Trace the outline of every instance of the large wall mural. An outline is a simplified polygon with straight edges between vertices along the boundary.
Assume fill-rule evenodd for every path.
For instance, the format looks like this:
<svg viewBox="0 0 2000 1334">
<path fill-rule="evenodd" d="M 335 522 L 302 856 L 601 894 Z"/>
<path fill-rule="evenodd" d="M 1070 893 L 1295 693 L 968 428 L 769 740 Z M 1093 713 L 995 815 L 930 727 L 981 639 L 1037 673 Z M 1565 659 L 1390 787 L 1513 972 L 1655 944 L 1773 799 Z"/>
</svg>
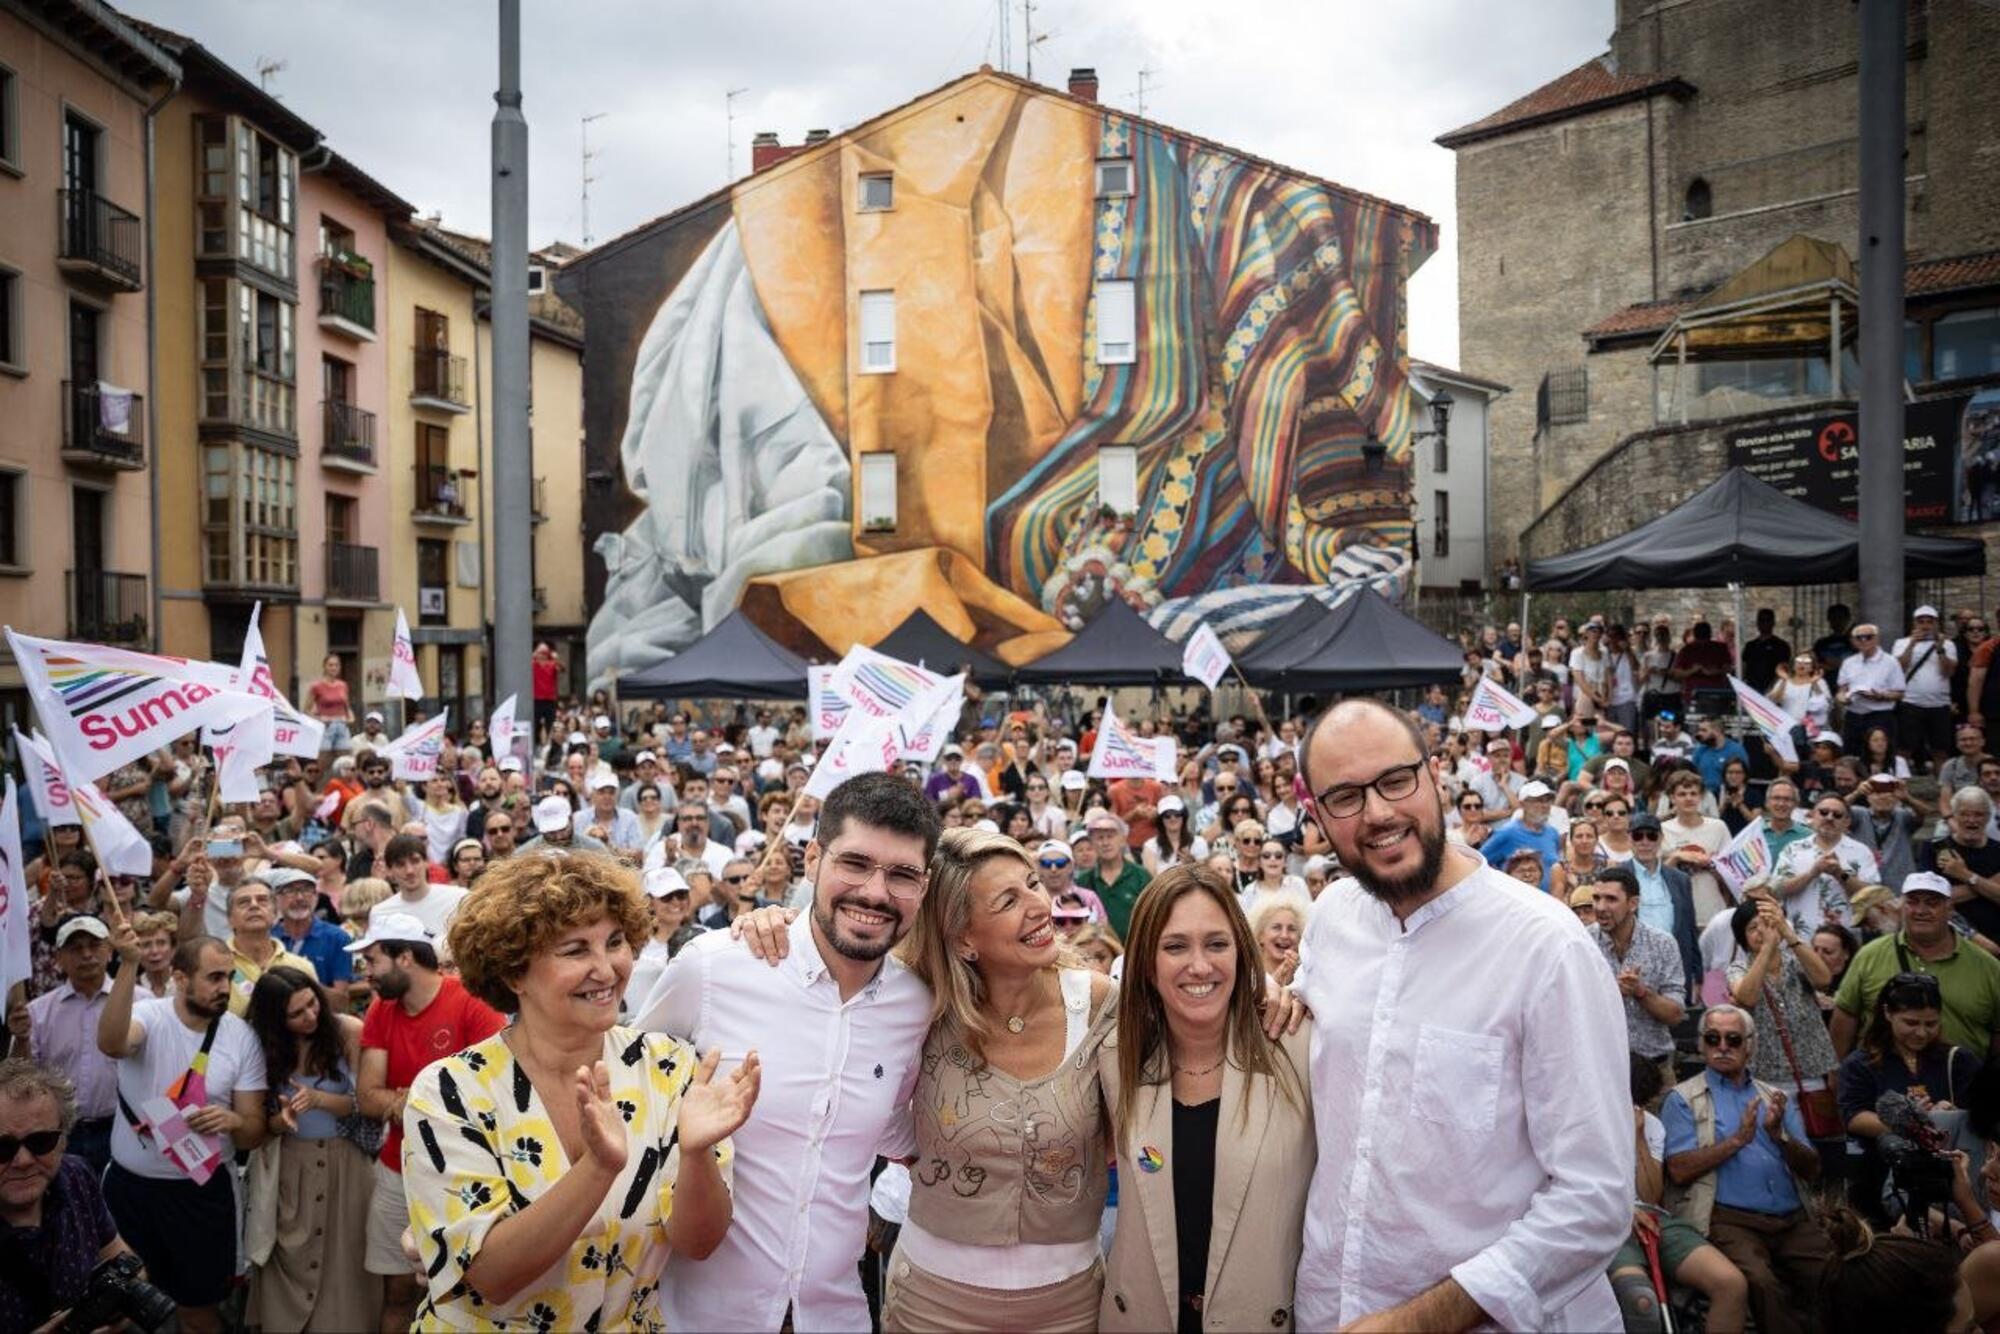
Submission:
<svg viewBox="0 0 2000 1334">
<path fill-rule="evenodd" d="M 631 358 L 617 465 L 630 498 L 598 527 L 608 575 L 589 637 L 592 677 L 636 671 L 692 641 L 740 603 L 775 632 L 843 648 L 880 637 L 920 605 L 951 629 L 1017 662 L 1058 644 L 1108 597 L 1121 597 L 1176 633 L 1204 618 L 1227 635 L 1246 633 L 1311 591 L 1329 597 L 1363 584 L 1396 589 L 1410 572 L 1410 395 L 1405 391 L 1405 280 L 1436 245 L 1435 227 L 1418 214 L 985 71 L 735 185 L 720 219 L 713 208 L 689 212 L 706 241 L 660 227 L 659 255 L 678 263 Z M 1130 365 L 1097 363 L 1097 283 L 1133 283 L 1138 355 Z M 853 491 L 863 455 L 892 453 L 899 509 L 892 532 L 857 522 Z M 895 372 L 860 372 L 859 293 L 895 293 Z M 1105 446 L 1131 446 L 1137 464 L 1137 507 L 1121 514 L 1100 504 L 1097 467 Z M 893 207 L 862 212 L 854 196 L 863 173 L 892 174 Z M 1132 193 L 1099 198 L 1097 160 L 1130 159 Z M 614 297 L 604 289 L 585 294 L 587 328 L 608 328 L 595 306 Z"/>
</svg>

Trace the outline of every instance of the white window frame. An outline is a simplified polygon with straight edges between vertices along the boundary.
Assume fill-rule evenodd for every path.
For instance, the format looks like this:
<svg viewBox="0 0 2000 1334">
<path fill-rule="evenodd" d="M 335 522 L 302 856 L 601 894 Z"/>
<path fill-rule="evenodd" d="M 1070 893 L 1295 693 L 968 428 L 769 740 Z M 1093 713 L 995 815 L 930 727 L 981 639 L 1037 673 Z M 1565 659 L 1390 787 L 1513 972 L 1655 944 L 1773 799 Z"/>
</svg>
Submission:
<svg viewBox="0 0 2000 1334">
<path fill-rule="evenodd" d="M 887 374 L 896 371 L 895 338 L 895 292 L 891 289 L 864 290 L 858 294 L 859 374 Z M 887 338 L 882 337 L 885 319 Z M 885 355 L 883 360 L 870 359 Z"/>
<path fill-rule="evenodd" d="M 874 451 L 860 453 L 856 495 L 856 508 L 862 532 L 895 532 L 899 522 L 896 453 L 889 451 Z"/>
<path fill-rule="evenodd" d="M 34 570 L 30 558 L 34 548 L 29 529 L 33 508 L 31 501 L 32 475 L 27 468 L 7 463 L 0 465 L 0 471 L 13 477 L 15 489 L 13 525 L 17 544 L 16 556 L 23 558 L 13 564 L 0 563 L 0 574 L 15 575 L 31 574 Z"/>
<path fill-rule="evenodd" d="M 12 66 L 0 62 L 0 170 L 17 177 L 26 175 L 20 161 L 19 90 L 19 75 Z"/>
<path fill-rule="evenodd" d="M 10 330 L 15 346 L 11 349 L 0 349 L 0 372 L 24 378 L 28 373 L 25 352 L 26 335 L 23 326 L 25 308 L 22 273 L 10 264 L 0 263 L 0 277 L 8 280 L 0 286 L 0 300 L 8 303 L 6 327 Z M 5 355 L 10 350 L 13 356 Z"/>
<path fill-rule="evenodd" d="M 1138 507 L 1138 478 L 1136 446 L 1128 444 L 1111 444 L 1098 447 L 1098 496 L 1100 505 L 1119 515 L 1135 514 Z"/>
<path fill-rule="evenodd" d="M 1098 365 L 1132 364 L 1136 361 L 1136 284 L 1130 280 L 1101 280 L 1095 286 L 1096 310 L 1095 356 Z M 1114 335 L 1124 334 L 1122 339 Z"/>
<path fill-rule="evenodd" d="M 1127 157 L 1097 159 L 1095 163 L 1094 180 L 1095 195 L 1099 198 L 1112 198 L 1129 197 L 1134 194 L 1134 177 L 1133 160 Z M 1108 181 L 1108 176 L 1122 171 L 1123 185 L 1113 189 L 1113 183 Z"/>
<path fill-rule="evenodd" d="M 527 292 L 529 296 L 543 295 L 548 291 L 546 266 L 538 264 L 529 264 L 527 271 Z"/>
<path fill-rule="evenodd" d="M 858 175 L 856 197 L 857 211 L 868 212 L 892 211 L 894 207 L 894 176 L 892 172 L 865 172 Z M 887 198 L 881 202 L 870 202 L 868 198 L 869 185 L 875 182 L 881 182 L 887 189 Z"/>
</svg>

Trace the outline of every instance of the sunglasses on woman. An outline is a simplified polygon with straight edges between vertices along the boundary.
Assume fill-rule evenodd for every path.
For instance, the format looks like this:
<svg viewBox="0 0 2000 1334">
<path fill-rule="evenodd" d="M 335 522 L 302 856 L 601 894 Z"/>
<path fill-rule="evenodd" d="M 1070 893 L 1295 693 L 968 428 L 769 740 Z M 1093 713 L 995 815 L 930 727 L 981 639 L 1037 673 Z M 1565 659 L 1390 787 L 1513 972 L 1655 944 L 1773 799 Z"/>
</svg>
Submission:
<svg viewBox="0 0 2000 1334">
<path fill-rule="evenodd" d="M 1941 1008 L 1941 984 L 1934 975 L 1911 972 L 1895 975 L 1884 987 L 1884 1002 L 1892 1008 Z"/>
</svg>

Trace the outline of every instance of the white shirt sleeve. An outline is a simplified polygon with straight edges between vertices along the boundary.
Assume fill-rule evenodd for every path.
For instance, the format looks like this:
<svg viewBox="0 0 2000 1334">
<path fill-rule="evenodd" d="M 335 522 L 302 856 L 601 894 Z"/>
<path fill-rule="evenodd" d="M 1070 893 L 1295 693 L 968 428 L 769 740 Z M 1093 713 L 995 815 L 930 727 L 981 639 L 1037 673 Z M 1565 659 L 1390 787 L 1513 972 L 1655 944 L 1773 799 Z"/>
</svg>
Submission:
<svg viewBox="0 0 2000 1334">
<path fill-rule="evenodd" d="M 1552 954 L 1547 979 L 1529 992 L 1525 1004 L 1521 1069 L 1530 1144 L 1548 1181 L 1532 1198 L 1526 1213 L 1483 1250 L 1453 1268 L 1451 1274 L 1499 1328 L 1543 1329 L 1591 1284 L 1599 1282 L 1619 1245 L 1629 1236 L 1634 1163 L 1625 1011 L 1595 943 L 1578 933 Z"/>
<path fill-rule="evenodd" d="M 709 963 L 709 950 L 692 948 L 699 941 L 692 941 L 668 963 L 649 994 L 633 1011 L 638 1015 L 633 1025 L 641 1031 L 661 1032 L 686 1040 L 701 1050 L 701 1001 Z"/>
</svg>

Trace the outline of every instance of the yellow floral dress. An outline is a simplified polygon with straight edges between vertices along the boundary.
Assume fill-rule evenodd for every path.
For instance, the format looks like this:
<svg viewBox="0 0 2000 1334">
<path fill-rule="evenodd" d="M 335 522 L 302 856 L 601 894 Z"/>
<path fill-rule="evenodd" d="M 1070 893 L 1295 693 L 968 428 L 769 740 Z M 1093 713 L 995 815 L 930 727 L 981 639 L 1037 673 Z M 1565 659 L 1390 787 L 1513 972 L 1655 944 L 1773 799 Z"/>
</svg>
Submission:
<svg viewBox="0 0 2000 1334">
<path fill-rule="evenodd" d="M 629 1159 L 594 1217 L 563 1260 L 505 1305 L 485 1302 L 464 1280 L 488 1229 L 534 1201 L 566 1172 L 570 1165 L 539 1096 L 500 1035 L 432 1063 L 420 1073 L 407 1101 L 403 1171 L 412 1228 L 428 1279 L 428 1294 L 412 1327 L 419 1330 L 664 1331 L 656 1294 L 669 1253 L 665 1230 L 680 1160 L 676 1126 L 680 1102 L 699 1064 L 691 1045 L 663 1035 L 614 1026 L 605 1037 L 604 1054 L 613 1099 L 630 1127 Z M 733 1149 L 727 1139 L 714 1148 L 726 1182 L 731 1176 Z"/>
</svg>

